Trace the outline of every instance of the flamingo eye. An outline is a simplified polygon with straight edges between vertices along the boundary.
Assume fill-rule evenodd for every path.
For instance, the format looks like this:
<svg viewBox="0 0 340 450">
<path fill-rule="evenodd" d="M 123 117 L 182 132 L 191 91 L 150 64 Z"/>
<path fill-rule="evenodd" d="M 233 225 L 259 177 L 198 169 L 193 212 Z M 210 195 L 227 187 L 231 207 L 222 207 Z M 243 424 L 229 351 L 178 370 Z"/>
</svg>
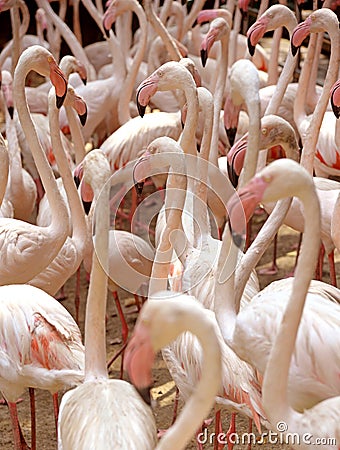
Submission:
<svg viewBox="0 0 340 450">
<path fill-rule="evenodd" d="M 268 16 L 271 20 L 273 18 L 273 14 L 272 13 L 268 13 Z"/>
<path fill-rule="evenodd" d="M 267 183 L 270 183 L 272 179 L 273 178 L 269 175 L 266 175 L 262 176 L 263 181 Z"/>
<path fill-rule="evenodd" d="M 160 70 L 158 71 L 158 75 L 160 78 L 163 77 L 163 72 L 164 71 Z"/>
<path fill-rule="evenodd" d="M 264 136 L 266 136 L 268 133 L 268 129 L 266 128 L 262 128 L 262 130 L 261 131 Z"/>
</svg>

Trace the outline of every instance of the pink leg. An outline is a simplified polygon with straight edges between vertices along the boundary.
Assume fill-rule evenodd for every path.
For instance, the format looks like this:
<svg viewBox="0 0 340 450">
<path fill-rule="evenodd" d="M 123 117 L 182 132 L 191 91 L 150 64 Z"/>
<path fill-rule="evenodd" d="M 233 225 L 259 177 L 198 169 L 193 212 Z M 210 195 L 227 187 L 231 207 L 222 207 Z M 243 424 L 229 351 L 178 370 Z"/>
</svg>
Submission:
<svg viewBox="0 0 340 450">
<path fill-rule="evenodd" d="M 253 420 L 251 419 L 249 419 L 248 434 L 250 436 L 252 436 L 252 430 L 253 426 L 252 428 Z M 251 450 L 251 440 L 250 438 L 247 448 L 247 450 Z"/>
<path fill-rule="evenodd" d="M 8 404 L 11 420 L 13 433 L 14 435 L 14 442 L 15 450 L 29 450 L 29 448 L 25 440 L 19 423 L 18 418 L 16 403 L 14 402 L 8 402 Z"/>
<path fill-rule="evenodd" d="M 58 420 L 59 408 L 58 397 L 58 393 L 54 393 L 56 394 L 53 394 L 53 405 L 55 421 L 56 431 L 56 436 L 58 442 Z"/>
<path fill-rule="evenodd" d="M 318 280 L 322 280 L 323 265 L 323 261 L 325 252 L 324 246 L 322 244 L 320 250 L 319 255 L 317 267 L 316 279 Z"/>
<path fill-rule="evenodd" d="M 30 403 L 31 415 L 31 450 L 36 450 L 36 423 L 35 404 L 35 393 L 33 388 L 29 388 Z"/>
<path fill-rule="evenodd" d="M 80 297 L 80 266 L 77 270 L 76 277 L 75 297 L 75 319 L 77 324 L 79 324 L 79 315 Z"/>
<path fill-rule="evenodd" d="M 330 280 L 332 285 L 336 287 L 337 287 L 337 283 L 335 267 L 334 258 L 334 250 L 328 254 L 328 258 L 330 273 Z"/>
<path fill-rule="evenodd" d="M 215 414 L 215 433 L 214 450 L 222 450 L 224 446 L 224 443 L 220 442 L 220 441 L 219 437 L 222 436 L 222 432 L 221 415 L 221 410 L 218 410 Z"/>
<path fill-rule="evenodd" d="M 229 429 L 227 432 L 226 436 L 228 444 L 228 450 L 233 450 L 233 448 L 234 444 L 230 441 L 230 436 L 235 433 L 236 433 L 236 413 L 232 413 L 231 416 L 231 420 Z"/>
<path fill-rule="evenodd" d="M 176 391 L 174 405 L 173 416 L 171 425 L 173 425 L 176 420 L 177 416 L 178 407 L 179 397 L 179 390 L 176 385 Z"/>
<path fill-rule="evenodd" d="M 124 313 L 122 309 L 118 295 L 116 291 L 112 292 L 114 299 L 118 313 L 121 322 L 122 328 L 122 344 L 125 345 L 127 341 L 128 337 L 128 326 L 125 319 Z M 123 376 L 123 370 L 124 356 L 124 352 L 122 352 L 121 365 L 120 377 L 122 380 Z"/>
</svg>

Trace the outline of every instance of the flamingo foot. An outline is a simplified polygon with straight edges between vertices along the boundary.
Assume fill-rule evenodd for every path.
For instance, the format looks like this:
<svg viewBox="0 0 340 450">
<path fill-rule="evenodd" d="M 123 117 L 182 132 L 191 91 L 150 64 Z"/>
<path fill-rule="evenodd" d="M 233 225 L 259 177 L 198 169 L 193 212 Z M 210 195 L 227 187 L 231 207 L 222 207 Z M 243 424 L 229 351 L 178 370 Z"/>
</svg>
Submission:
<svg viewBox="0 0 340 450">
<path fill-rule="evenodd" d="M 8 405 L 6 400 L 3 398 L 1 399 L 0 400 L 0 406 L 6 406 Z M 24 399 L 20 398 L 18 399 L 17 399 L 15 403 L 18 404 L 24 401 L 22 400 Z"/>
</svg>

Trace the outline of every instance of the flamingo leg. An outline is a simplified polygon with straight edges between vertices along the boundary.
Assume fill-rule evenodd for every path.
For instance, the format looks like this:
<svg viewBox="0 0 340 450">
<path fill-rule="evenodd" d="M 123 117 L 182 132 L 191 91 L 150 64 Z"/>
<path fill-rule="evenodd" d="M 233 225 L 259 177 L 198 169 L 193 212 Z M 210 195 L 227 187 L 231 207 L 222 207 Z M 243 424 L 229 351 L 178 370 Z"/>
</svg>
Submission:
<svg viewBox="0 0 340 450">
<path fill-rule="evenodd" d="M 36 450 L 36 423 L 35 404 L 35 393 L 33 388 L 29 388 L 30 403 L 31 417 L 31 450 Z"/>
<path fill-rule="evenodd" d="M 58 420 L 59 408 L 58 397 L 58 393 L 54 393 L 56 394 L 53 394 L 53 400 L 54 414 L 55 420 L 56 432 L 56 436 L 58 442 Z"/>
<path fill-rule="evenodd" d="M 221 415 L 221 410 L 217 410 L 215 414 L 215 435 L 214 450 L 222 450 L 224 446 L 224 443 L 220 442 L 220 436 L 222 436 L 222 432 Z"/>
<path fill-rule="evenodd" d="M 173 416 L 171 425 L 173 425 L 177 417 L 178 406 L 179 400 L 179 390 L 177 386 L 176 387 L 176 391 L 174 405 Z"/>
<path fill-rule="evenodd" d="M 248 432 L 248 436 L 252 436 L 253 422 L 253 421 L 250 417 L 249 419 Z M 250 438 L 247 448 L 247 450 L 251 450 L 251 440 Z"/>
<path fill-rule="evenodd" d="M 323 265 L 323 261 L 325 252 L 325 249 L 323 245 L 321 245 L 320 250 L 317 267 L 316 279 L 318 280 L 322 280 Z"/>
<path fill-rule="evenodd" d="M 74 299 L 75 305 L 75 319 L 77 324 L 79 324 L 79 315 L 80 297 L 80 266 L 77 270 L 76 274 L 76 278 L 75 297 L 75 301 Z"/>
<path fill-rule="evenodd" d="M 16 403 L 14 402 L 8 402 L 8 406 L 10 414 L 11 421 L 13 433 L 14 435 L 14 446 L 15 450 L 29 450 L 29 448 L 26 442 L 21 429 L 18 418 Z"/>
<path fill-rule="evenodd" d="M 227 432 L 226 436 L 228 444 L 228 450 L 233 450 L 234 444 L 234 443 L 230 441 L 230 439 L 231 435 L 235 436 L 236 430 L 236 413 L 232 413 L 231 416 L 230 426 Z"/>
<path fill-rule="evenodd" d="M 129 329 L 128 331 L 128 325 L 127 325 L 123 310 L 122 309 L 118 295 L 116 291 L 112 292 L 114 299 L 118 314 L 121 322 L 122 328 L 122 339 L 123 347 L 127 342 Z M 120 377 L 122 380 L 123 376 L 123 372 L 124 354 L 124 350 L 122 353 L 121 364 Z"/>
</svg>

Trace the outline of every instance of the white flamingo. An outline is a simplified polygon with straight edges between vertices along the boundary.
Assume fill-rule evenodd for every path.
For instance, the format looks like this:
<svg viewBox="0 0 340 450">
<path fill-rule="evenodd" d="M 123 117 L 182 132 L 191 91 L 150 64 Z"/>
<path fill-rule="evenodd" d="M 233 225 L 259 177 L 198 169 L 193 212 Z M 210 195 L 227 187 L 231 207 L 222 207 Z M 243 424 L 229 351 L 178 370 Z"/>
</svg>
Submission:
<svg viewBox="0 0 340 450">
<path fill-rule="evenodd" d="M 11 284 L 7 286 L 0 286 L 0 311 L 1 333 L 0 390 L 8 403 L 14 435 L 15 449 L 21 450 L 25 444 L 21 433 L 17 414 L 16 401 L 27 387 L 47 390 L 53 394 L 54 402 L 55 419 L 57 420 L 58 412 L 57 392 L 82 382 L 84 375 L 84 350 L 79 329 L 71 315 L 57 300 L 38 288 L 32 286 Z M 31 440 L 35 440 L 34 435 Z"/>
<path fill-rule="evenodd" d="M 335 336 L 335 331 L 339 326 L 339 305 L 335 303 L 340 301 L 340 291 L 332 286 L 313 280 L 309 289 L 304 313 L 289 374 L 288 393 L 292 408 L 302 411 L 325 399 L 339 395 L 340 387 L 338 376 L 340 362 L 337 348 L 339 344 L 336 338 L 328 340 L 327 335 Z M 260 374 L 264 374 L 269 350 L 272 346 L 295 279 L 287 278 L 272 283 L 253 297 L 251 302 L 237 313 L 238 309 L 237 304 L 228 308 L 229 312 L 224 321 L 225 338 L 239 356 L 256 368 Z M 292 160 L 280 159 L 261 171 L 246 188 L 238 192 L 239 197 L 247 219 L 260 200 L 262 193 L 274 179 L 282 181 L 291 170 L 289 183 L 284 183 L 289 195 L 294 195 L 296 182 L 302 187 L 304 182 L 308 182 L 303 192 L 310 190 L 310 184 L 305 170 Z M 233 198 L 228 205 L 234 235 L 239 234 L 237 220 L 240 211 L 237 205 L 237 199 Z M 306 273 L 305 278 L 308 282 L 307 290 L 313 273 L 314 265 L 308 257 L 308 263 L 303 260 L 302 266 Z M 232 281 L 227 286 L 233 294 L 238 287 L 238 279 L 233 287 Z M 306 241 L 304 247 L 308 246 L 318 249 L 318 242 Z M 263 195 L 263 201 L 269 200 L 269 196 Z M 219 307 L 225 309 L 225 301 Z M 301 264 L 297 276 L 301 275 Z M 252 187 L 255 194 L 249 194 Z M 230 327 L 233 318 L 235 325 Z M 307 225 L 304 233 L 309 232 Z M 328 344 L 323 348 L 325 340 Z M 280 191 L 284 192 L 281 185 Z M 328 361 L 332 361 L 331 367 Z M 255 189 L 260 186 L 260 190 Z"/>
<path fill-rule="evenodd" d="M 40 227 L 24 222 L 13 219 L 1 219 L 1 258 L 4 263 L 1 268 L 1 285 L 15 282 L 22 283 L 27 281 L 40 272 L 50 263 L 57 254 L 65 241 L 68 232 L 67 221 L 67 210 L 65 204 L 56 188 L 56 182 L 44 153 L 38 140 L 36 132 L 30 116 L 25 98 L 24 87 L 26 74 L 31 70 L 36 70 L 45 76 L 49 75 L 56 87 L 57 99 L 57 106 L 60 106 L 66 93 L 66 81 L 51 54 L 41 46 L 32 46 L 23 52 L 20 57 L 15 71 L 13 89 L 16 108 L 22 124 L 26 133 L 26 138 L 32 150 L 34 158 L 52 208 L 52 218 L 51 225 L 47 227 Z"/>
<path fill-rule="evenodd" d="M 297 195 L 303 203 L 306 225 L 300 257 L 297 265 L 295 277 L 287 293 L 287 280 L 280 280 L 276 289 L 268 288 L 262 293 L 260 302 L 265 309 L 271 303 L 271 321 L 276 323 L 276 330 L 273 334 L 272 325 L 262 323 L 261 329 L 263 353 L 263 338 L 267 338 L 269 330 L 271 336 L 275 335 L 271 345 L 266 350 L 266 356 L 270 352 L 264 373 L 263 386 L 263 396 L 264 406 L 272 429 L 278 432 L 277 424 L 284 420 L 287 433 L 298 433 L 301 442 L 293 444 L 293 448 L 317 448 L 302 440 L 302 435 L 309 431 L 313 433 L 313 441 L 317 438 L 334 438 L 335 443 L 322 445 L 326 449 L 337 449 L 336 440 L 340 437 L 339 413 L 339 392 L 324 397 L 324 401 L 316 394 L 320 392 L 310 380 L 312 374 L 317 372 L 319 388 L 325 389 L 325 378 L 320 378 L 320 371 L 329 378 L 333 378 L 334 386 L 339 385 L 337 378 L 339 371 L 339 356 L 336 350 L 338 343 L 333 340 L 335 330 L 339 328 L 340 306 L 326 300 L 315 292 L 310 292 L 309 288 L 318 254 L 318 247 L 317 243 L 320 238 L 320 209 L 312 178 L 304 168 L 290 160 L 281 159 L 272 163 L 258 174 L 240 194 L 241 198 L 251 192 L 252 197 L 248 203 L 246 211 L 262 200 L 275 201 L 284 197 Z M 310 395 L 305 397 L 303 409 L 300 395 L 291 397 L 291 374 L 295 367 L 308 361 L 310 369 L 305 371 L 298 384 L 310 385 Z M 249 357 L 251 352 L 257 352 L 253 345 L 258 343 L 251 326 L 243 330 L 242 349 Z M 242 328 L 237 325 L 233 339 L 237 339 Z M 282 313 L 278 314 L 277 305 L 283 301 Z M 301 348 L 302 341 L 306 343 L 309 348 Z M 288 173 L 291 178 L 292 182 L 287 183 Z M 236 346 L 240 350 L 241 339 Z M 253 300 L 252 305 L 259 303 Z M 318 428 L 314 429 L 317 422 Z"/>
<path fill-rule="evenodd" d="M 161 291 L 148 299 L 138 317 L 133 336 L 127 347 L 126 366 L 131 380 L 138 390 L 145 391 L 151 384 L 150 372 L 156 352 L 171 342 L 180 334 L 188 331 L 198 338 L 202 351 L 203 358 L 200 379 L 195 386 L 192 394 L 186 403 L 175 423 L 167 431 L 155 448 L 160 450 L 173 448 L 184 449 L 203 421 L 208 415 L 220 388 L 222 371 L 220 342 L 217 335 L 218 331 L 213 313 L 205 309 L 194 297 L 183 294 L 177 295 L 168 291 Z"/>
<path fill-rule="evenodd" d="M 87 303 L 85 330 L 85 382 L 77 388 L 66 393 L 63 397 L 61 402 L 58 427 L 59 431 L 58 446 L 59 450 L 67 450 L 95 448 L 139 448 L 147 450 L 156 446 L 157 436 L 154 418 L 150 407 L 146 405 L 139 395 L 130 384 L 122 380 L 109 379 L 106 368 L 105 317 L 108 281 L 108 262 L 109 194 L 110 182 L 107 182 L 97 201 L 95 222 L 96 226 L 92 268 Z M 124 169 L 114 174 L 111 183 L 126 181 L 132 176 L 132 170 Z M 133 431 L 127 432 L 128 426 L 133 426 Z"/>
</svg>

